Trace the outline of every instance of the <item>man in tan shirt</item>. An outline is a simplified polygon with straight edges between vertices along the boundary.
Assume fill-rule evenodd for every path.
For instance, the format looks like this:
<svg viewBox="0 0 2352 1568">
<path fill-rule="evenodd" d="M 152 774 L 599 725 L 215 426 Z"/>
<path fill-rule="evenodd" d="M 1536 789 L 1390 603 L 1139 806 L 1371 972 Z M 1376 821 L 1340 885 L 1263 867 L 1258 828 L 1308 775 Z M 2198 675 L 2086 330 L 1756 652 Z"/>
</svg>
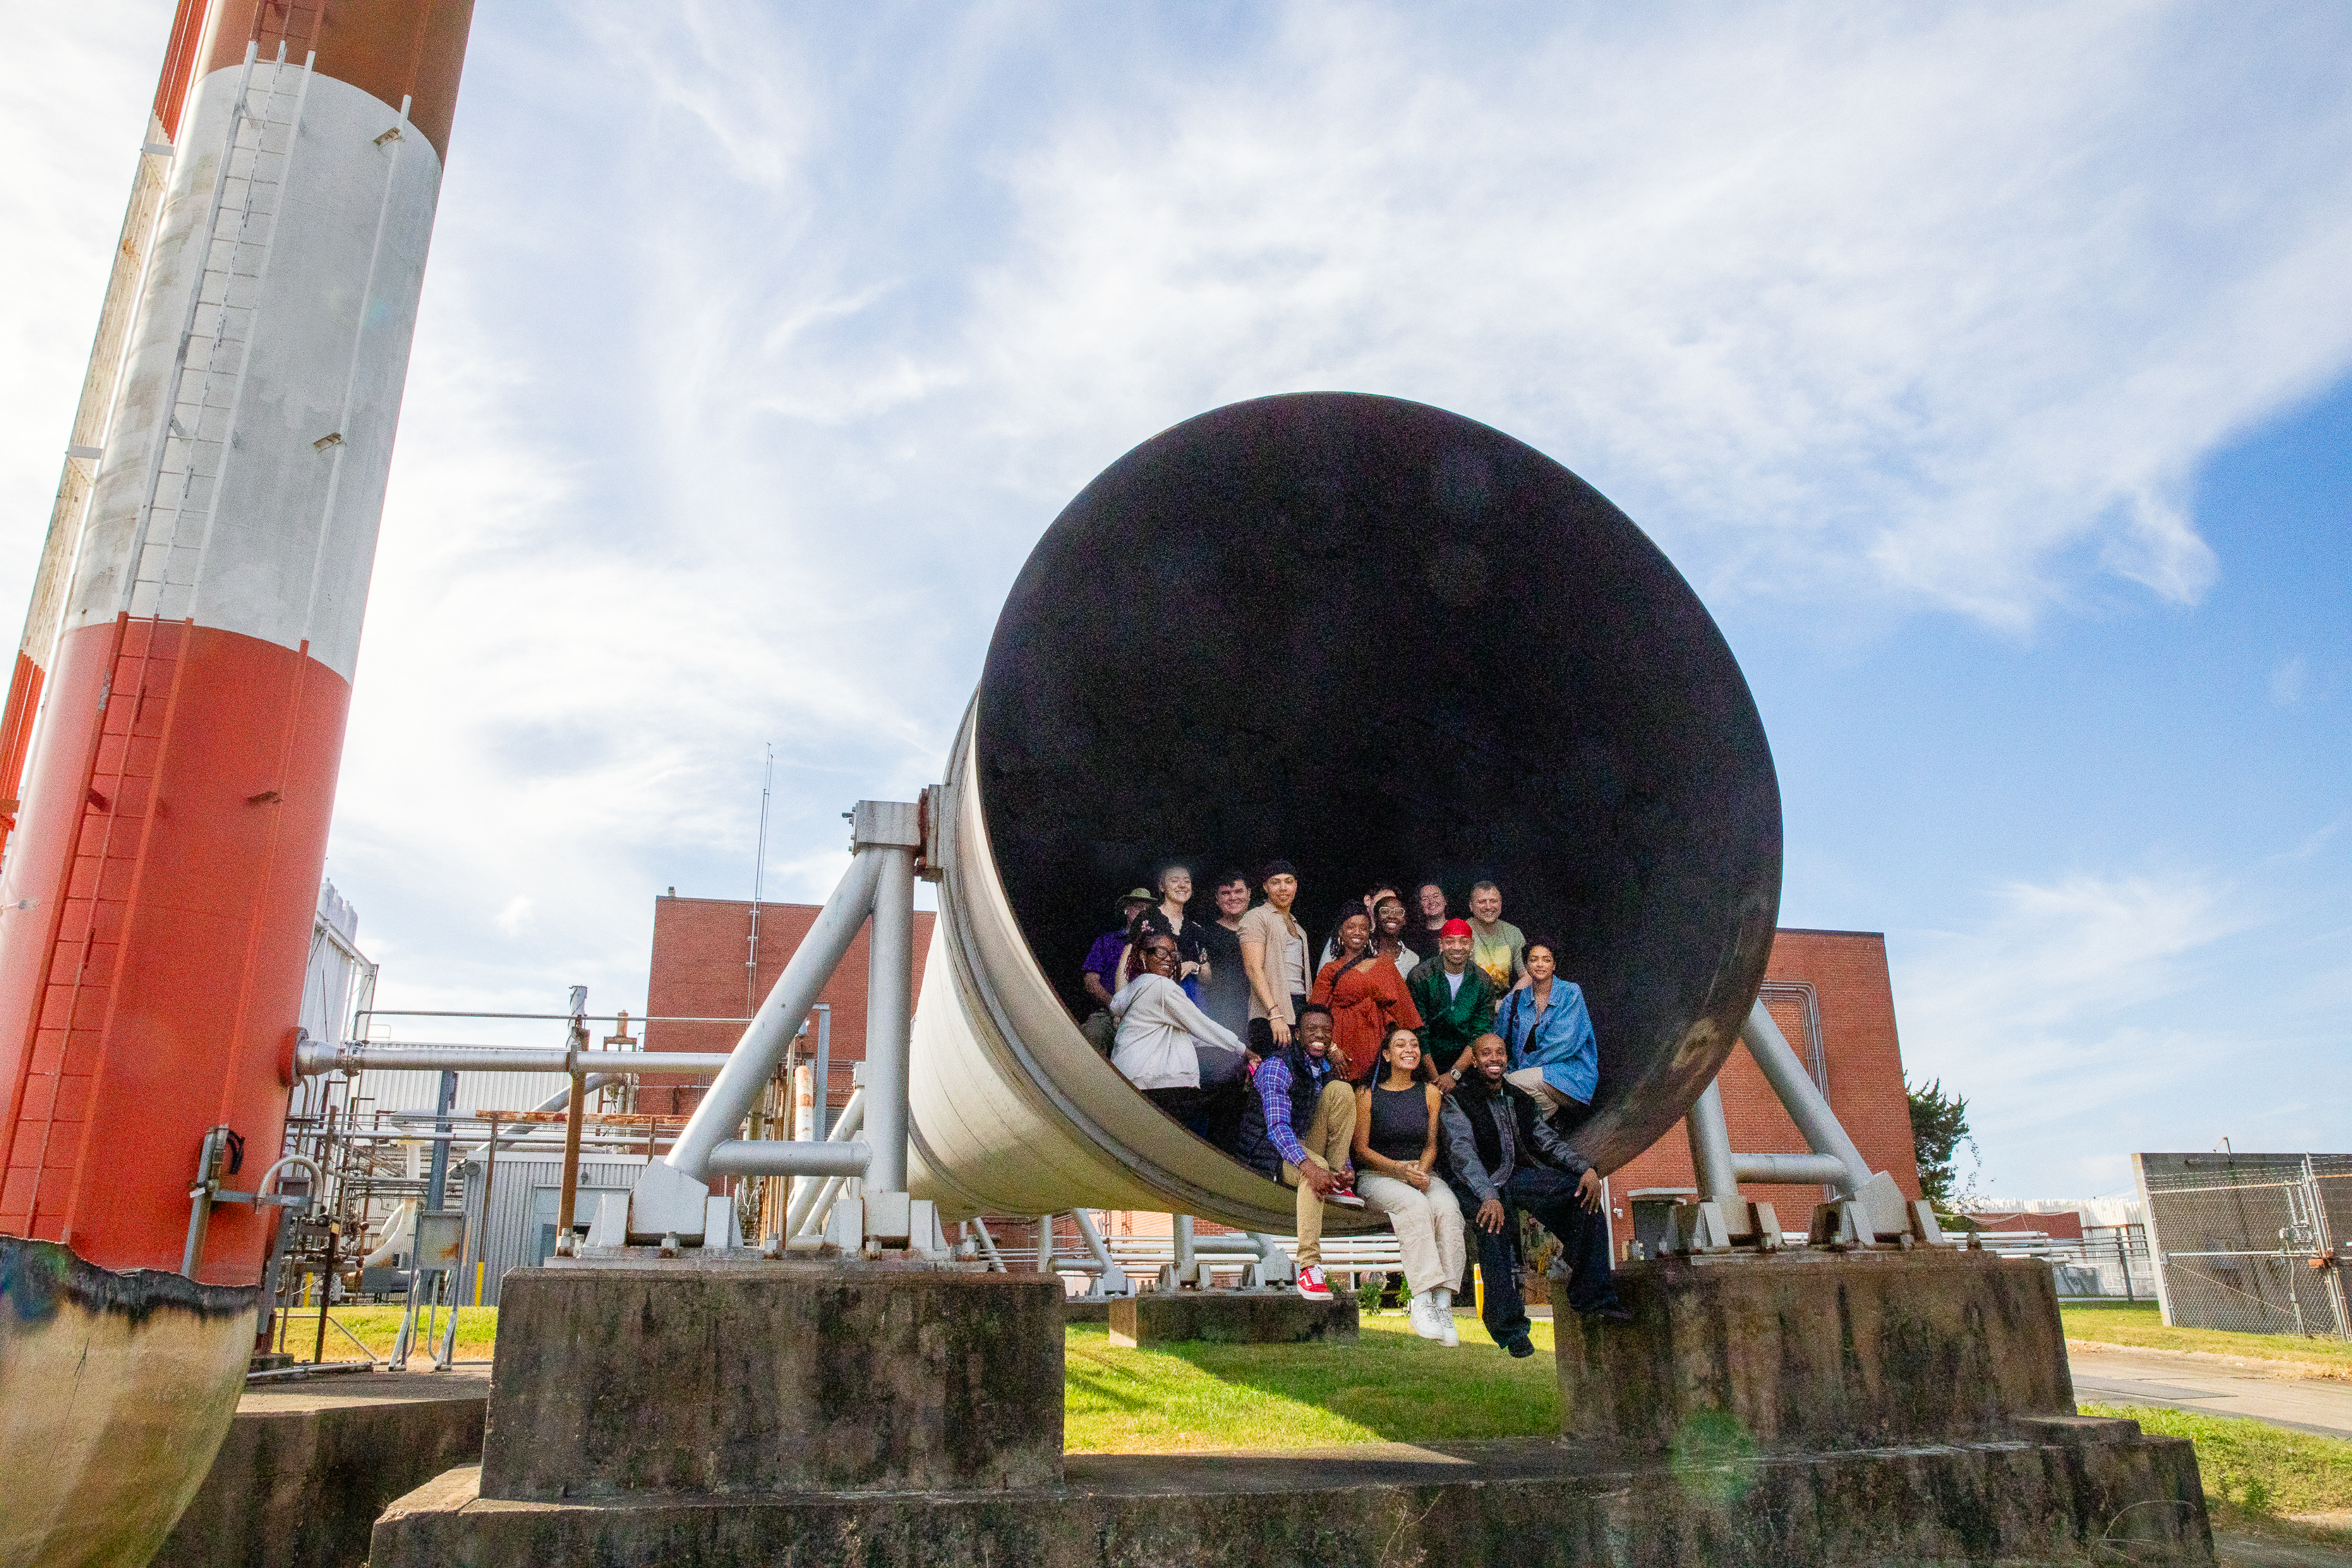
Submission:
<svg viewBox="0 0 2352 1568">
<path fill-rule="evenodd" d="M 1299 889 L 1296 870 L 1287 860 L 1272 860 L 1259 876 L 1266 901 L 1242 917 L 1237 931 L 1250 986 L 1250 1040 L 1254 1051 L 1261 1058 L 1272 1056 L 1287 1044 L 1312 983 L 1307 936 L 1291 911 Z"/>
</svg>

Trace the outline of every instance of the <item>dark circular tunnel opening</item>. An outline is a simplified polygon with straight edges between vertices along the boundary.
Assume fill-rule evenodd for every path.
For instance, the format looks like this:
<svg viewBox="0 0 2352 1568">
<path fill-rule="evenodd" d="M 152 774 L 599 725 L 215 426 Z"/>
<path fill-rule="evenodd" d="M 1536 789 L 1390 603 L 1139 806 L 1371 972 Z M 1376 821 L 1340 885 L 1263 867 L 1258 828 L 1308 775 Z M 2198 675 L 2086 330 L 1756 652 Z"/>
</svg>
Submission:
<svg viewBox="0 0 2352 1568">
<path fill-rule="evenodd" d="M 1601 1046 L 1601 1090 L 1577 1141 L 1606 1169 L 1623 1163 L 1678 1119 L 1727 1053 L 1760 982 L 1777 912 L 1781 854 L 1779 795 L 1768 744 L 1747 683 L 1715 624 L 1682 576 L 1628 518 L 1568 469 L 1517 440 L 1460 416 L 1408 401 L 1351 394 L 1300 394 L 1237 404 L 1190 419 L 1131 450 L 1089 484 L 1046 531 L 1017 580 L 994 631 L 978 700 L 975 755 L 989 841 L 1012 909 L 1039 967 L 1082 1016 L 1081 962 L 1120 893 L 1171 857 L 1195 870 L 1194 914 L 1214 919 L 1210 878 L 1281 855 L 1300 869 L 1299 916 L 1318 947 L 1340 906 L 1380 880 L 1442 882 L 1458 913 L 1473 880 L 1490 878 L 1504 890 L 1505 919 L 1557 944 L 1561 974 L 1583 986 Z"/>
</svg>

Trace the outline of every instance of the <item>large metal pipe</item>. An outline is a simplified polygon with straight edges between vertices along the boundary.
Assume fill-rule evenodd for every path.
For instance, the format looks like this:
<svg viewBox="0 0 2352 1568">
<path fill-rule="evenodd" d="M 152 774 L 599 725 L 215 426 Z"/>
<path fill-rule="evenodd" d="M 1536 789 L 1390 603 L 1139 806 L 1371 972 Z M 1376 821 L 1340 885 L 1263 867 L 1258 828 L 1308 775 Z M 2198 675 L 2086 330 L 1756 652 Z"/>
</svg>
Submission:
<svg viewBox="0 0 2352 1568">
<path fill-rule="evenodd" d="M 803 1024 L 823 987 L 845 953 L 870 910 L 888 852 L 870 851 L 856 854 L 831 897 L 730 1054 L 730 1059 L 701 1100 L 665 1161 L 673 1168 L 698 1181 L 708 1173 L 708 1154 L 717 1144 L 733 1138 Z"/>
<path fill-rule="evenodd" d="M 1831 1106 L 1761 1003 L 1754 1004 L 1740 1037 L 1814 1154 L 1832 1158 L 1837 1168 L 1829 1174 L 1795 1178 L 1801 1180 L 1824 1180 L 1836 1185 L 1840 1197 L 1853 1197 L 1873 1179 L 1871 1169 L 1837 1119 Z"/>
<path fill-rule="evenodd" d="M 1771 759 L 1751 696 L 1724 640 L 1688 584 L 1630 521 L 1566 468 L 1494 429 L 1426 405 L 1356 395 L 1306 394 L 1239 404 L 1183 423 L 1134 449 L 1095 479 L 1046 531 L 1013 588 L 950 760 L 928 856 L 944 883 L 914 1030 L 911 1188 L 953 1215 L 1112 1207 L 1195 1214 L 1254 1231 L 1287 1232 L 1293 1197 L 1196 1138 L 1139 1095 L 1078 1033 L 1079 963 L 1116 897 L 1164 856 L 1185 858 L 1196 879 L 1280 855 L 1300 868 L 1302 916 L 1318 948 L 1337 908 L 1381 879 L 1435 879 L 1459 901 L 1475 879 L 1501 884 L 1507 919 L 1555 943 L 1562 974 L 1581 984 L 1600 1034 L 1600 1090 L 1572 1141 L 1605 1172 L 1646 1148 L 1685 1114 L 1732 1048 L 1759 985 L 1777 916 L 1781 826 Z M 1334 1214 L 1335 1229 L 1378 1223 Z"/>
</svg>

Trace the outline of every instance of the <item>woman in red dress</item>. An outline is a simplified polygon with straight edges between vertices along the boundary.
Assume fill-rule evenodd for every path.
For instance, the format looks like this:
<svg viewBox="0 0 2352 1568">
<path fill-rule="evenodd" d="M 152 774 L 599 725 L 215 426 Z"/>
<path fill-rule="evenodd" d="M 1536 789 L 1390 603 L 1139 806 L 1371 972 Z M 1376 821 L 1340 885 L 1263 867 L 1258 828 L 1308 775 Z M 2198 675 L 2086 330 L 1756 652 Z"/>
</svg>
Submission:
<svg viewBox="0 0 2352 1568">
<path fill-rule="evenodd" d="M 1371 941 L 1371 918 L 1360 909 L 1345 914 L 1334 937 L 1335 958 L 1322 967 L 1314 986 L 1311 999 L 1332 1009 L 1334 1029 L 1332 1051 L 1345 1058 L 1348 1078 L 1360 1080 L 1374 1069 L 1383 1040 L 1391 1027 L 1421 1028 L 1422 1019 L 1394 963 L 1381 956 Z"/>
</svg>

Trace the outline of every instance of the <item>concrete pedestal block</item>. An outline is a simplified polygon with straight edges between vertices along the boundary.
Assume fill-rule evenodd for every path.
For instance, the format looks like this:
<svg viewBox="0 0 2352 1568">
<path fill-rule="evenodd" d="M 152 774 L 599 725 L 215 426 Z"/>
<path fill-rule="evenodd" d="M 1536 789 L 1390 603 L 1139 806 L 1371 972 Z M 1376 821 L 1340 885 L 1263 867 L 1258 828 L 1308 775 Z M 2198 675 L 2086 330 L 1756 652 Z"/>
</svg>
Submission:
<svg viewBox="0 0 2352 1568">
<path fill-rule="evenodd" d="M 2076 1422 L 2009 1441 L 1776 1456 L 1704 1465 L 1547 1439 L 1211 1455 L 1074 1455 L 1064 1488 L 1032 1492 L 825 1495 L 642 1504 L 507 1503 L 481 1500 L 471 1470 L 457 1470 L 394 1504 L 375 1527 L 371 1568 L 543 1568 L 559 1563 L 619 1568 L 1297 1568 L 1303 1564 L 1443 1564 L 1449 1568 L 1677 1568 L 1703 1564 L 1820 1564 L 1848 1568 L 2151 1564 L 2212 1568 L 2211 1543 L 2189 1444 L 2142 1437 L 2129 1421 Z"/>
<path fill-rule="evenodd" d="M 1064 1336 L 1059 1280 L 1033 1276 L 782 1261 L 587 1260 L 511 1273 L 505 1280 L 479 1488 L 484 1498 L 512 1500 L 698 1498 L 709 1500 L 809 1490 L 991 1491 L 1055 1485 L 1062 1479 Z"/>
<path fill-rule="evenodd" d="M 489 1379 L 478 1373 L 399 1373 L 362 1372 L 295 1380 L 247 1389 L 203 1485 L 152 1559 L 151 1568 L 341 1568 L 366 1562 L 373 1523 L 387 1503 L 456 1466 L 473 1464 L 480 1456 Z"/>
<path fill-rule="evenodd" d="M 1112 1301 L 1108 1312 L 1108 1340 L 1112 1345 L 1130 1348 L 1171 1342 L 1282 1343 L 1356 1340 L 1359 1334 L 1359 1306 L 1352 1296 L 1339 1295 L 1331 1303 L 1311 1302 L 1291 1291 L 1242 1292 L 1185 1290 L 1174 1292 L 1150 1292 Z"/>
<path fill-rule="evenodd" d="M 2073 1393 L 2052 1273 L 2044 1264 L 1978 1252 L 1924 1248 L 1903 1252 L 1774 1254 L 1635 1261 L 1617 1270 L 1617 1292 L 1633 1318 L 1623 1324 L 1580 1318 L 1567 1309 L 1562 1285 L 1552 1289 L 1567 1437 L 1693 1453 L 1806 1450 L 1992 1439 L 2014 1436 L 2022 1418 L 2074 1415 Z"/>
</svg>

